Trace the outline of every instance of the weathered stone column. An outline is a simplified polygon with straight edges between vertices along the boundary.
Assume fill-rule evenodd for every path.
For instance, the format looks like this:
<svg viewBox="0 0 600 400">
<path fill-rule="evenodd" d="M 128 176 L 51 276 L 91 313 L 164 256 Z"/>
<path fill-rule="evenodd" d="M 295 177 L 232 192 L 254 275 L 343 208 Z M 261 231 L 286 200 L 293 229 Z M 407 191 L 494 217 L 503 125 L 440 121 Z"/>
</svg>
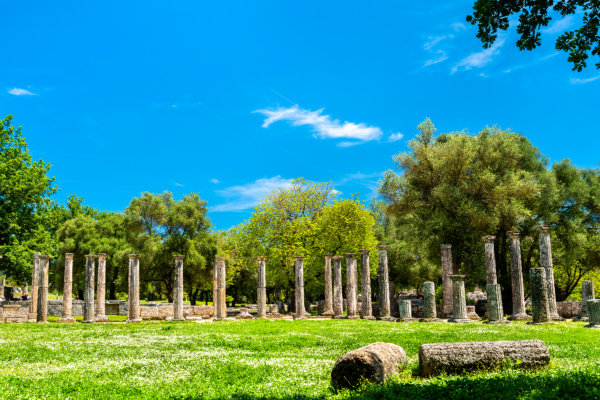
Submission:
<svg viewBox="0 0 600 400">
<path fill-rule="evenodd" d="M 346 260 L 346 290 L 347 312 L 347 319 L 355 319 L 359 318 L 357 311 L 357 263 L 354 252 L 345 254 Z"/>
<path fill-rule="evenodd" d="M 23 295 L 25 299 L 28 295 L 29 296 L 28 284 L 26 281 L 22 286 L 22 297 Z"/>
<path fill-rule="evenodd" d="M 218 296 L 218 265 L 216 259 L 213 266 L 213 305 L 215 312 L 215 316 L 216 314 Z"/>
<path fill-rule="evenodd" d="M 129 281 L 128 304 L 128 318 L 126 322 L 141 322 L 140 313 L 139 297 L 140 295 L 139 286 L 140 282 L 139 267 L 139 254 L 129 254 Z"/>
<path fill-rule="evenodd" d="M 498 284 L 486 284 L 487 300 L 487 306 L 488 320 L 483 323 L 496 324 L 507 324 L 511 322 L 504 319 L 503 304 L 502 305 L 501 286 Z"/>
<path fill-rule="evenodd" d="M 83 323 L 90 323 L 95 322 L 95 304 L 94 297 L 95 265 L 96 255 L 86 255 L 85 287 L 84 292 L 84 310 Z"/>
<path fill-rule="evenodd" d="M 267 316 L 266 301 L 267 303 L 266 284 L 266 257 L 262 256 L 261 257 L 257 257 L 258 267 L 257 297 L 257 318 L 266 318 Z"/>
<path fill-rule="evenodd" d="M 217 295 L 216 316 L 216 320 L 222 320 L 227 318 L 226 289 L 226 268 L 225 257 L 217 257 L 216 261 L 217 277 Z"/>
<path fill-rule="evenodd" d="M 30 311 L 29 309 L 30 314 L 29 319 L 36 319 L 37 317 L 38 296 L 39 292 L 39 267 L 40 263 L 39 258 L 42 253 L 33 253 L 32 280 L 32 289 L 30 305 Z"/>
<path fill-rule="evenodd" d="M 552 255 L 550 235 L 551 226 L 543 225 L 538 227 L 540 235 L 539 240 L 541 265 L 544 269 L 546 274 L 546 279 L 549 313 L 550 311 L 549 318 L 553 320 L 564 320 L 559 315 L 557 311 L 554 279 Z"/>
<path fill-rule="evenodd" d="M 50 255 L 43 255 L 39 254 L 38 257 L 39 264 L 38 265 L 38 271 L 39 273 L 37 281 L 38 285 L 37 306 L 37 317 L 36 321 L 39 323 L 47 323 L 48 307 L 48 291 L 49 269 L 49 263 Z"/>
<path fill-rule="evenodd" d="M 0 281 L 0 301 L 5 301 L 4 293 L 5 281 L 5 277 L 3 277 Z M 3 256 L 0 256 L 0 260 L 2 257 Z"/>
<path fill-rule="evenodd" d="M 65 256 L 64 279 L 63 294 L 62 315 L 58 322 L 61 323 L 73 323 L 76 321 L 72 316 L 72 293 L 73 259 L 74 253 L 66 253 Z"/>
<path fill-rule="evenodd" d="M 493 285 L 497 284 L 497 277 L 495 257 L 494 250 L 494 241 L 496 237 L 492 235 L 488 235 L 481 238 L 484 242 L 485 248 L 486 274 L 486 281 L 487 285 Z"/>
<path fill-rule="evenodd" d="M 549 315 L 549 308 L 547 292 L 546 271 L 542 268 L 530 268 L 530 284 L 531 292 L 532 314 L 533 321 L 529 323 L 538 324 L 546 323 L 550 320 Z"/>
<path fill-rule="evenodd" d="M 304 283 L 303 262 L 304 256 L 296 256 L 295 259 L 295 312 L 294 319 L 306 319 L 306 315 L 304 297 Z"/>
<path fill-rule="evenodd" d="M 373 316 L 372 305 L 371 280 L 370 271 L 370 256 L 369 258 L 370 250 L 368 249 L 363 249 L 359 251 L 362 253 L 361 262 L 361 287 L 362 301 L 361 318 L 369 320 L 373 320 L 376 318 Z"/>
<path fill-rule="evenodd" d="M 595 299 L 595 297 L 593 281 L 589 281 L 585 280 L 587 281 L 582 281 L 582 291 L 581 298 L 582 296 L 581 305 L 581 312 L 579 316 L 573 318 L 573 321 L 588 321 L 587 302 L 591 300 Z"/>
<path fill-rule="evenodd" d="M 465 285 L 464 280 L 466 275 L 449 275 L 452 282 L 453 306 L 453 316 L 447 322 L 462 323 L 469 323 L 474 322 L 467 317 L 466 302 Z"/>
<path fill-rule="evenodd" d="M 342 275 L 341 264 L 342 256 L 334 256 L 332 258 L 334 266 L 334 275 L 333 298 L 333 310 L 334 314 L 333 318 L 338 319 L 344 318 L 343 311 L 343 294 Z"/>
<path fill-rule="evenodd" d="M 399 300 L 398 302 L 399 314 L 399 321 L 406 322 L 413 321 L 412 314 L 412 304 L 410 300 Z"/>
<path fill-rule="evenodd" d="M 591 328 L 596 328 L 596 329 L 600 328 L 600 299 L 593 299 L 588 301 L 587 308 L 589 324 L 584 327 Z"/>
<path fill-rule="evenodd" d="M 518 231 L 508 231 L 507 234 L 510 238 L 511 242 L 511 276 L 512 298 L 513 314 L 507 319 L 512 320 L 526 320 L 532 318 L 526 313 L 524 295 L 524 290 L 522 270 L 521 251 L 519 233 Z"/>
<path fill-rule="evenodd" d="M 389 249 L 389 245 L 378 245 L 378 256 L 379 266 L 378 270 L 379 290 L 379 297 L 378 301 L 379 305 L 379 319 L 386 321 L 396 321 L 396 319 L 391 316 L 390 310 L 389 271 L 387 251 Z"/>
<path fill-rule="evenodd" d="M 332 277 L 331 260 L 332 254 L 325 254 L 324 257 L 325 264 L 324 283 L 324 300 L 322 316 L 334 316 L 333 305 L 332 282 Z"/>
<path fill-rule="evenodd" d="M 420 320 L 423 322 L 432 322 L 437 320 L 437 314 L 435 298 L 435 287 L 434 282 L 428 281 L 423 283 L 424 295 L 424 317 Z"/>
<path fill-rule="evenodd" d="M 175 271 L 174 280 L 174 299 L 173 297 L 174 305 L 174 311 L 173 320 L 178 321 L 184 321 L 183 310 L 184 279 L 183 275 L 184 261 L 184 255 L 174 255 L 174 267 Z"/>
<path fill-rule="evenodd" d="M 441 256 L 442 274 L 443 296 L 443 312 L 447 316 L 453 313 L 453 296 L 452 291 L 453 285 L 450 276 L 453 275 L 452 256 L 452 244 L 441 244 Z"/>
<path fill-rule="evenodd" d="M 98 256 L 97 285 L 96 294 L 96 315 L 95 322 L 109 322 L 109 318 L 105 315 L 106 289 L 106 267 L 107 255 L 104 253 L 100 253 Z"/>
</svg>

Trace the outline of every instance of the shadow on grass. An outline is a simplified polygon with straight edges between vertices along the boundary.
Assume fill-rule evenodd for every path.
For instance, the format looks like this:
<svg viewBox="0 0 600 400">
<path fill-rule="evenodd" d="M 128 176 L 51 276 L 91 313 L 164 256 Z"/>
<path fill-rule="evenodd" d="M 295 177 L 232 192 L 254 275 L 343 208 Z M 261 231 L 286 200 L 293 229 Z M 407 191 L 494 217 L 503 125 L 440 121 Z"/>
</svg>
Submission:
<svg viewBox="0 0 600 400">
<path fill-rule="evenodd" d="M 374 399 L 503 399 L 600 399 L 600 371 L 569 370 L 571 371 L 553 371 L 540 374 L 524 374 L 512 371 L 505 374 L 489 375 L 448 376 L 422 380 L 414 379 L 403 381 L 390 382 L 382 386 L 374 385 L 368 385 L 357 391 L 346 391 L 335 394 L 331 391 L 322 396 L 287 395 L 277 396 L 265 396 L 240 393 L 222 398 L 243 400 L 258 399 L 287 400 L 312 400 L 329 398 Z M 180 399 L 196 399 L 201 397 L 185 397 L 174 397 Z"/>
</svg>

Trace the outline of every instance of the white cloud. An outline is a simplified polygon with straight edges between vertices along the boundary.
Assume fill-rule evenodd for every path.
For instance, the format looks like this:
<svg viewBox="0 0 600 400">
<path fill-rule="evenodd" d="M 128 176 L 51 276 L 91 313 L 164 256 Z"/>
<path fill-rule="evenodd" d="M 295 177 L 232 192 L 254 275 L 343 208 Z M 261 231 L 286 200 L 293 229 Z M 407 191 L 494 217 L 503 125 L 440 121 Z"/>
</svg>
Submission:
<svg viewBox="0 0 600 400">
<path fill-rule="evenodd" d="M 550 26 L 546 28 L 542 29 L 542 32 L 546 34 L 551 34 L 560 33 L 568 29 L 572 26 L 574 21 L 574 15 L 570 15 L 566 17 L 555 22 Z"/>
<path fill-rule="evenodd" d="M 28 90 L 20 88 L 13 88 L 8 91 L 9 94 L 16 95 L 16 96 L 29 95 L 27 96 L 35 95 L 35 93 L 33 93 Z"/>
<path fill-rule="evenodd" d="M 263 109 L 254 111 L 262 114 L 266 117 L 261 127 L 267 128 L 272 124 L 278 121 L 289 121 L 292 126 L 309 126 L 313 129 L 315 137 L 326 139 L 353 139 L 358 140 L 355 142 L 343 142 L 338 145 L 344 147 L 350 145 L 359 144 L 367 141 L 379 139 L 382 135 L 381 128 L 369 126 L 363 123 L 356 123 L 345 121 L 343 123 L 323 113 L 323 109 L 312 111 L 300 108 L 297 104 L 290 107 L 280 107 L 276 109 Z"/>
<path fill-rule="evenodd" d="M 442 62 L 448 59 L 448 56 L 445 50 L 441 49 L 436 49 L 435 47 L 442 42 L 449 39 L 453 39 L 454 35 L 450 34 L 448 35 L 429 36 L 423 46 L 423 49 L 431 54 L 432 57 L 430 59 L 426 60 L 422 67 L 428 67 Z"/>
<path fill-rule="evenodd" d="M 242 185 L 232 186 L 215 192 L 221 196 L 230 199 L 230 201 L 212 207 L 211 211 L 218 212 L 245 211 L 253 208 L 258 205 L 260 201 L 264 199 L 272 192 L 276 190 L 287 188 L 291 185 L 292 179 L 287 179 L 283 178 L 279 175 L 269 178 L 264 178 Z"/>
<path fill-rule="evenodd" d="M 218 179 L 214 178 L 210 180 L 211 183 L 216 184 L 220 183 L 220 181 Z"/>
<path fill-rule="evenodd" d="M 330 189 L 330 194 L 333 194 L 331 195 L 336 196 L 342 194 L 342 192 L 336 189 L 332 189 L 331 191 Z"/>
<path fill-rule="evenodd" d="M 184 185 L 180 183 L 176 182 L 174 182 L 174 185 L 180 187 L 184 187 Z"/>
<path fill-rule="evenodd" d="M 495 55 L 499 54 L 500 48 L 504 45 L 505 41 L 503 38 L 499 38 L 491 47 L 475 53 L 473 53 L 464 58 L 451 68 L 451 73 L 453 74 L 459 71 L 469 70 L 473 68 L 480 68 L 490 63 Z"/>
<path fill-rule="evenodd" d="M 600 75 L 596 75 L 598 76 L 587 78 L 570 78 L 570 83 L 573 84 L 585 84 L 593 82 L 600 79 Z"/>
<path fill-rule="evenodd" d="M 452 24 L 451 23 L 451 28 L 455 31 L 457 32 L 462 31 L 466 29 L 466 25 L 464 23 L 460 22 L 456 22 Z"/>
<path fill-rule="evenodd" d="M 388 139 L 389 142 L 395 142 L 400 140 L 403 138 L 403 134 L 399 132 L 397 133 L 395 133 L 389 136 Z"/>
</svg>

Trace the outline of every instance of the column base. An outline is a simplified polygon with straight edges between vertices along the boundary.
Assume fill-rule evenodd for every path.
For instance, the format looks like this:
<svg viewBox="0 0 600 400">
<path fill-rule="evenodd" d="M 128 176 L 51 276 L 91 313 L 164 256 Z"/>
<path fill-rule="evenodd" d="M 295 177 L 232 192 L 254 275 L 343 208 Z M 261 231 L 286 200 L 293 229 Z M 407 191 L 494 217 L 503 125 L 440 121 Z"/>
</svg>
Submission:
<svg viewBox="0 0 600 400">
<path fill-rule="evenodd" d="M 142 319 L 141 318 L 131 319 L 128 318 L 125 322 L 128 323 L 137 323 L 142 322 Z"/>
<path fill-rule="evenodd" d="M 531 321 L 526 323 L 528 325 L 557 325 L 556 323 L 551 321 L 541 322 L 535 322 Z"/>
<path fill-rule="evenodd" d="M 96 317 L 95 322 L 103 323 L 106 322 L 110 322 L 109 318 L 107 316 L 103 315 Z"/>
<path fill-rule="evenodd" d="M 396 321 L 399 322 L 415 322 L 418 320 L 415 318 L 400 318 Z"/>
<path fill-rule="evenodd" d="M 419 322 L 431 323 L 440 322 L 444 322 L 444 320 L 443 319 L 435 318 L 422 318 L 418 320 L 420 321 Z"/>
<path fill-rule="evenodd" d="M 47 321 L 38 321 L 37 320 L 34 322 L 41 324 L 45 324 L 49 322 Z"/>
<path fill-rule="evenodd" d="M 507 318 L 509 320 L 518 320 L 516 321 L 523 320 L 531 320 L 532 318 L 531 316 L 525 313 L 516 313 L 518 314 L 514 314 Z"/>
<path fill-rule="evenodd" d="M 565 319 L 559 315 L 557 314 L 555 314 L 550 316 L 550 319 L 554 321 L 565 321 Z"/>
<path fill-rule="evenodd" d="M 345 319 L 345 316 L 343 315 L 335 315 L 331 318 L 334 319 Z"/>
<path fill-rule="evenodd" d="M 173 318 L 170 320 L 175 321 L 185 321 L 185 318 L 181 317 L 179 318 Z"/>
<path fill-rule="evenodd" d="M 471 319 L 467 318 L 462 319 L 456 318 L 452 318 L 448 319 L 449 324 L 450 323 L 457 323 L 462 324 L 471 323 L 475 322 Z"/>
<path fill-rule="evenodd" d="M 72 317 L 62 317 L 56 322 L 61 323 L 74 323 L 77 321 Z"/>
<path fill-rule="evenodd" d="M 368 320 L 376 320 L 376 318 L 374 316 L 370 315 L 368 316 L 361 316 L 361 319 Z"/>
<path fill-rule="evenodd" d="M 294 321 L 295 320 L 306 320 L 308 317 L 308 315 L 304 314 L 299 315 L 295 314 L 293 316 Z"/>
<path fill-rule="evenodd" d="M 589 324 L 584 326 L 586 327 L 584 328 L 599 329 L 600 329 L 600 325 L 596 324 Z"/>
<path fill-rule="evenodd" d="M 28 320 L 33 320 L 34 323 L 37 319 L 37 313 L 30 313 L 32 312 L 28 313 Z"/>
<path fill-rule="evenodd" d="M 334 311 L 332 310 L 328 310 L 323 312 L 319 315 L 324 316 L 334 316 Z"/>
<path fill-rule="evenodd" d="M 357 319 L 361 318 L 360 317 L 356 315 L 352 315 L 350 316 L 346 316 L 346 319 L 350 319 L 352 320 Z"/>
<path fill-rule="evenodd" d="M 586 322 L 590 319 L 586 316 L 578 316 L 572 319 L 574 322 L 581 321 Z"/>
<path fill-rule="evenodd" d="M 268 319 L 266 315 L 264 316 L 257 316 L 253 318 L 256 319 L 260 320 L 260 319 L 264 320 Z"/>
<path fill-rule="evenodd" d="M 385 316 L 383 317 L 378 318 L 378 320 L 383 321 L 392 322 L 396 322 L 397 320 L 398 319 L 391 316 Z"/>
<path fill-rule="evenodd" d="M 94 319 L 84 320 L 81 322 L 86 323 L 95 323 L 96 321 L 95 317 Z"/>
<path fill-rule="evenodd" d="M 489 320 L 482 322 L 485 324 L 503 325 L 510 324 L 511 322 L 505 319 L 501 320 L 497 320 L 495 321 Z"/>
</svg>

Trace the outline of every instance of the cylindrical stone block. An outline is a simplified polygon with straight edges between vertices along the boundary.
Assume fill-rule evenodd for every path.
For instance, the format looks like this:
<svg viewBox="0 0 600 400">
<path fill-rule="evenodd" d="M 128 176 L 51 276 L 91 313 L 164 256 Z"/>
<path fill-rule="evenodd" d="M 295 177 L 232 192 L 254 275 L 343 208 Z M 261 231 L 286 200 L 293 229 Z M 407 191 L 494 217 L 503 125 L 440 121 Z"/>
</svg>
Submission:
<svg viewBox="0 0 600 400">
<path fill-rule="evenodd" d="M 379 304 L 379 319 L 384 320 L 396 320 L 391 315 L 389 281 L 389 270 L 387 249 L 388 250 L 390 245 L 378 245 L 378 256 L 379 266 L 378 270 L 379 290 L 379 296 L 378 300 Z"/>
<path fill-rule="evenodd" d="M 57 322 L 64 323 L 73 323 L 76 321 L 72 316 L 72 293 L 73 259 L 73 253 L 66 253 L 65 256 L 64 279 L 63 294 L 62 317 Z"/>
<path fill-rule="evenodd" d="M 531 268 L 530 273 L 531 299 L 532 307 L 532 315 L 533 323 L 536 324 L 545 323 L 549 321 L 549 309 L 547 291 L 546 272 L 544 268 Z"/>
<path fill-rule="evenodd" d="M 334 316 L 333 305 L 333 292 L 332 281 L 331 254 L 324 254 L 324 262 L 325 266 L 324 273 L 324 293 L 323 312 L 320 314 L 323 316 Z"/>
<path fill-rule="evenodd" d="M 412 304 L 410 300 L 400 300 L 399 302 L 398 300 L 399 316 L 400 320 L 403 321 L 412 320 Z"/>
<path fill-rule="evenodd" d="M 584 320 L 588 318 L 587 305 L 588 301 L 595 299 L 594 285 L 592 281 L 586 281 L 588 280 L 582 282 L 582 292 L 581 309 L 581 313 L 578 319 L 580 320 Z"/>
<path fill-rule="evenodd" d="M 140 295 L 139 286 L 140 282 L 139 267 L 139 254 L 129 254 L 129 281 L 128 304 L 128 318 L 126 322 L 141 322 L 140 313 L 139 297 Z"/>
<path fill-rule="evenodd" d="M 95 278 L 95 261 L 97 257 L 96 255 L 86 255 L 85 285 L 84 292 L 84 310 L 83 323 L 90 323 L 95 322 L 95 298 L 94 294 L 95 290 L 94 286 Z"/>
<path fill-rule="evenodd" d="M 486 283 L 489 285 L 493 285 L 497 284 L 497 278 L 495 257 L 494 250 L 494 244 L 495 236 L 489 235 L 483 237 L 485 248 L 486 275 Z"/>
<path fill-rule="evenodd" d="M 333 301 L 333 306 L 334 318 L 343 318 L 343 289 L 342 282 L 341 255 L 332 257 L 333 262 L 334 274 Z"/>
<path fill-rule="evenodd" d="M 429 282 L 424 282 L 423 286 L 424 290 L 424 320 L 432 320 L 437 318 L 437 313 L 435 299 L 435 286 L 433 282 L 427 281 Z"/>
<path fill-rule="evenodd" d="M 108 318 L 105 314 L 106 292 L 106 269 L 107 255 L 104 253 L 100 253 L 98 256 L 97 285 L 96 294 L 96 315 L 95 322 L 109 322 Z"/>
<path fill-rule="evenodd" d="M 257 257 L 258 267 L 257 295 L 257 318 L 267 318 L 266 300 L 267 302 L 266 287 L 266 257 Z"/>
<path fill-rule="evenodd" d="M 504 316 L 501 293 L 501 286 L 498 284 L 486 284 L 487 297 L 487 301 L 488 319 L 487 323 L 493 323 L 500 324 L 509 323 L 509 321 L 505 320 Z"/>
<path fill-rule="evenodd" d="M 452 244 L 441 244 L 441 256 L 442 276 L 443 298 L 443 310 L 446 315 L 449 315 L 453 313 L 453 306 L 452 281 L 449 276 L 453 275 L 452 256 Z"/>
<path fill-rule="evenodd" d="M 539 239 L 540 253 L 540 265 L 545 269 L 549 314 L 549 318 L 555 320 L 562 320 L 557 311 L 556 300 L 552 255 L 550 232 L 550 226 L 543 225 L 538 227 L 540 235 Z"/>
<path fill-rule="evenodd" d="M 29 296 L 28 284 L 26 281 L 22 286 L 22 294 L 23 298 L 27 298 L 25 297 Z"/>
<path fill-rule="evenodd" d="M 472 321 L 467 315 L 465 285 L 464 278 L 465 280 L 465 275 L 451 275 L 450 278 L 452 282 L 453 306 L 453 316 L 447 322 L 464 323 L 471 323 Z"/>
<path fill-rule="evenodd" d="M 508 318 L 511 320 L 525 320 L 531 318 L 526 314 L 524 295 L 524 290 L 522 270 L 521 251 L 520 240 L 518 231 L 510 231 L 506 233 L 510 237 L 511 257 L 510 263 L 511 271 L 512 305 L 512 315 Z"/>
<path fill-rule="evenodd" d="M 37 312 L 39 289 L 39 278 L 40 272 L 39 267 L 40 263 L 39 258 L 41 255 L 41 253 L 33 253 L 32 280 L 32 286 L 30 308 L 29 313 L 33 314 L 32 318 L 37 318 Z"/>
<path fill-rule="evenodd" d="M 305 319 L 307 315 L 305 310 L 304 291 L 304 282 L 303 261 L 304 257 L 300 256 L 296 256 L 295 259 L 295 311 L 294 319 Z"/>
<path fill-rule="evenodd" d="M 226 299 L 226 268 L 225 257 L 217 257 L 217 301 L 216 316 L 219 320 L 227 318 Z"/>
<path fill-rule="evenodd" d="M 218 295 L 218 265 L 216 259 L 213 266 L 213 306 L 215 310 L 216 314 Z"/>
<path fill-rule="evenodd" d="M 354 319 L 359 318 L 357 310 L 357 263 L 353 253 L 345 254 L 346 260 L 346 276 L 347 280 L 346 287 L 347 311 L 347 319 Z"/>
<path fill-rule="evenodd" d="M 174 255 L 174 266 L 175 270 L 174 283 L 174 299 L 173 297 L 174 305 L 174 311 L 173 320 L 180 321 L 184 321 L 183 308 L 184 280 L 183 276 L 184 260 L 185 257 L 182 255 Z"/>
<path fill-rule="evenodd" d="M 372 303 L 370 267 L 370 258 L 369 256 L 370 252 L 369 248 L 360 250 L 361 254 L 361 289 L 362 299 L 361 314 L 361 318 L 366 319 L 374 319 L 373 314 L 372 307 Z"/>
<path fill-rule="evenodd" d="M 589 323 L 586 327 L 593 328 L 600 328 L 600 299 L 593 299 L 588 301 L 587 306 L 588 319 Z"/>
<path fill-rule="evenodd" d="M 38 284 L 37 309 L 37 317 L 36 321 L 39 323 L 46 323 L 48 314 L 48 291 L 49 269 L 49 263 L 50 255 L 41 255 L 41 253 L 38 257 L 39 262 L 38 269 L 39 275 L 37 279 Z"/>
</svg>

